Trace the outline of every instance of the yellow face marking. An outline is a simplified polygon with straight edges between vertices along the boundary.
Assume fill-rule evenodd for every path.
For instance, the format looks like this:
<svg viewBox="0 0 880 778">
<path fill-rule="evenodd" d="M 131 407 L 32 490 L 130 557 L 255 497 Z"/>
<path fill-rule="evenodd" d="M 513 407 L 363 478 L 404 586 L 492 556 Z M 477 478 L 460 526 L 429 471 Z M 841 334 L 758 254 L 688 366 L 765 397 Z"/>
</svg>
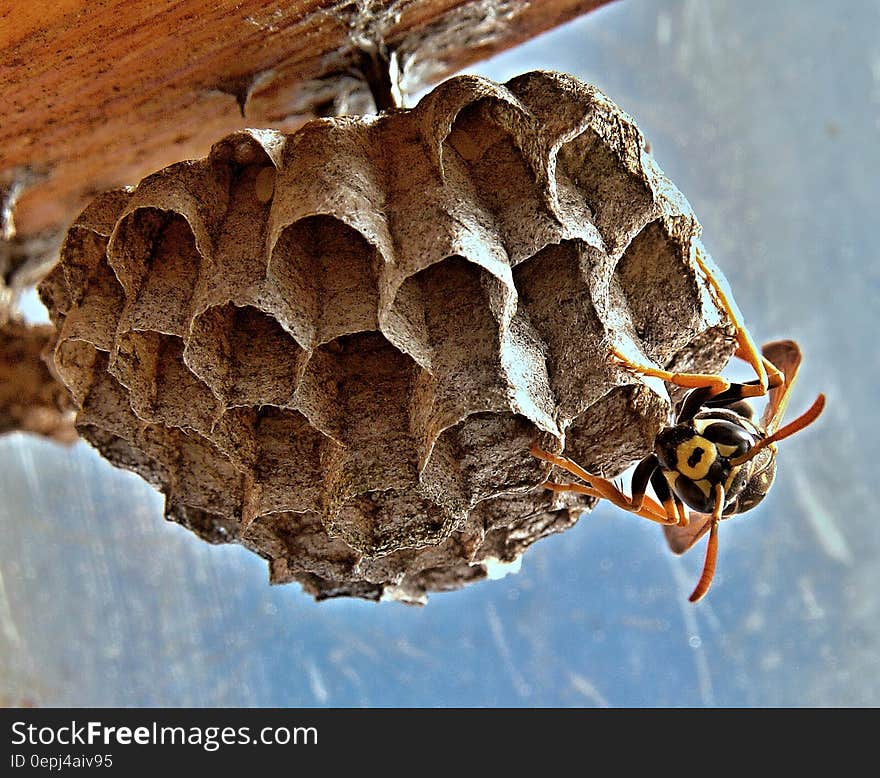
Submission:
<svg viewBox="0 0 880 778">
<path fill-rule="evenodd" d="M 717 456 L 715 445 L 701 436 L 696 436 L 679 444 L 676 449 L 677 460 L 676 469 L 689 478 L 696 481 L 705 477 Z"/>
<path fill-rule="evenodd" d="M 702 479 L 694 482 L 696 486 L 700 489 L 707 498 L 710 497 L 712 490 L 712 486 L 708 480 Z"/>
<path fill-rule="evenodd" d="M 740 470 L 741 466 L 733 467 L 725 483 L 725 491 L 729 493 L 731 489 L 733 482 Z"/>
<path fill-rule="evenodd" d="M 717 450 L 720 455 L 726 457 L 730 457 L 737 451 L 737 447 L 735 446 L 719 444 L 715 444 Z"/>
</svg>

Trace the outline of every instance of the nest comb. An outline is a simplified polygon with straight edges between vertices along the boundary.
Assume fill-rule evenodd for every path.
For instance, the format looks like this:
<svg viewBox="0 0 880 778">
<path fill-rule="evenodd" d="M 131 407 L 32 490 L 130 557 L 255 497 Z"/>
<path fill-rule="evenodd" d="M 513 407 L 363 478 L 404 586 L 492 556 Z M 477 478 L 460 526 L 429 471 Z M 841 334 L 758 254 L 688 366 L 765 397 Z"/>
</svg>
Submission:
<svg viewBox="0 0 880 778">
<path fill-rule="evenodd" d="M 414 108 L 374 116 L 316 119 L 289 136 L 265 129 L 240 131 L 218 142 L 205 159 L 174 164 L 129 189 L 102 193 L 69 229 L 59 262 L 39 289 L 57 330 L 48 358 L 77 405 L 77 430 L 112 463 L 138 473 L 166 494 L 166 515 L 211 542 L 238 542 L 268 559 L 272 582 L 299 581 L 312 595 L 423 601 L 428 590 L 448 590 L 485 577 L 493 561 L 512 562 L 536 539 L 571 527 L 590 499 L 541 489 L 548 467 L 527 453 L 532 440 L 609 476 L 647 453 L 671 406 L 665 391 L 608 361 L 610 343 L 663 366 L 718 370 L 730 355 L 729 323 L 714 301 L 695 261 L 700 228 L 688 204 L 653 161 L 633 121 L 596 88 L 563 74 L 533 71 L 500 85 L 478 77 L 456 77 L 438 86 Z"/>
</svg>

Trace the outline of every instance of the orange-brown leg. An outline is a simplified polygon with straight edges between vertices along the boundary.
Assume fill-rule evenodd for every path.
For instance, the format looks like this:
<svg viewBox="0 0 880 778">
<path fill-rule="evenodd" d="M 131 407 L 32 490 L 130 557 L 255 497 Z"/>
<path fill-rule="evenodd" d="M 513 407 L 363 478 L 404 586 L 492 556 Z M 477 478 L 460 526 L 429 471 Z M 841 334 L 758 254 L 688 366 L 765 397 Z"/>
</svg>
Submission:
<svg viewBox="0 0 880 778">
<path fill-rule="evenodd" d="M 781 371 L 768 359 L 762 355 L 760 359 L 763 366 L 766 382 L 762 384 L 762 378 L 760 372 L 758 375 L 758 382 L 752 382 L 739 384 L 740 396 L 743 398 L 764 396 L 768 390 L 781 386 L 785 383 L 785 377 Z M 754 366 L 751 356 L 743 354 L 741 348 L 738 348 L 734 355 Z"/>
<path fill-rule="evenodd" d="M 542 449 L 533 442 L 529 450 L 532 456 L 560 467 L 574 475 L 588 482 L 592 480 L 594 476 L 575 463 L 574 461 L 560 455 L 553 454 Z"/>
<path fill-rule="evenodd" d="M 734 384 L 722 376 L 715 374 L 687 373 L 669 371 L 636 362 L 625 356 L 615 347 L 611 347 L 610 352 L 612 359 L 624 365 L 627 369 L 636 374 L 658 378 L 662 380 L 684 388 L 705 388 L 709 390 L 703 399 L 707 400 L 729 389 Z M 763 375 L 758 372 L 758 382 L 737 384 L 740 398 L 757 397 L 765 395 L 769 388 L 774 388 L 784 383 L 784 375 L 765 357 L 759 356 L 758 360 L 763 369 Z M 754 366 L 755 364 L 751 355 L 738 348 L 734 355 Z"/>
<path fill-rule="evenodd" d="M 669 485 L 659 465 L 659 461 L 656 454 L 652 454 L 642 462 L 654 463 L 658 466 L 650 473 L 650 483 L 663 506 L 667 520 L 666 524 L 680 524 L 680 518 L 679 507 L 680 501 Z M 637 483 L 638 470 L 642 466 L 640 465 L 633 477 L 633 500 L 637 501 L 639 490 L 643 495 L 646 484 L 642 485 L 644 474 L 641 481 Z"/>
<path fill-rule="evenodd" d="M 677 525 L 679 522 L 679 517 L 677 511 L 677 507 L 674 498 L 662 501 L 662 502 L 666 518 L 666 523 L 672 525 Z"/>
<path fill-rule="evenodd" d="M 677 522 L 678 526 L 685 527 L 689 525 L 689 514 L 682 500 L 675 495 L 673 497 L 675 503 Z"/>
<path fill-rule="evenodd" d="M 666 525 L 671 523 L 661 508 L 651 499 L 646 497 L 642 505 L 637 508 L 631 505 L 623 506 L 618 506 L 633 514 L 657 523 Z M 555 491 L 564 492 L 569 491 L 601 499 L 607 499 L 604 494 L 584 484 L 572 483 L 560 483 L 549 481 L 542 484 L 545 488 Z"/>
<path fill-rule="evenodd" d="M 756 384 L 743 385 L 742 397 L 754 397 L 766 395 L 769 386 L 780 386 L 784 379 L 779 370 L 762 355 L 746 327 L 743 316 L 735 302 L 729 287 L 698 249 L 695 254 L 696 262 L 707 281 L 716 304 L 725 312 L 734 327 L 737 346 L 735 355 L 749 364 L 754 370 L 758 380 Z M 625 356 L 617 349 L 612 347 L 611 356 L 637 374 L 654 377 L 684 388 L 709 388 L 707 399 L 727 390 L 732 382 L 716 374 L 680 373 L 669 371 L 638 363 Z"/>
<path fill-rule="evenodd" d="M 762 389 L 761 394 L 765 394 L 767 390 L 768 378 L 765 364 L 759 349 L 745 326 L 744 318 L 735 301 L 729 286 L 709 263 L 698 248 L 695 254 L 696 262 L 706 278 L 714 295 L 716 302 L 727 314 L 734 327 L 737 344 L 737 355 L 751 365 L 755 371 Z"/>
<path fill-rule="evenodd" d="M 710 532 L 705 560 L 701 576 L 693 592 L 689 597 L 689 602 L 697 602 L 708 592 L 716 569 L 718 546 L 718 527 L 720 522 L 725 501 L 725 491 L 723 485 L 716 483 L 715 492 L 715 503 L 711 521 Z"/>
<path fill-rule="evenodd" d="M 678 386 L 688 388 L 697 388 L 706 387 L 712 389 L 709 396 L 713 396 L 726 390 L 731 386 L 731 382 L 720 375 L 692 373 L 678 373 L 635 362 L 621 353 L 616 347 L 611 347 L 610 352 L 613 359 L 622 364 L 633 373 L 646 376 L 655 377 Z"/>
<path fill-rule="evenodd" d="M 608 479 L 590 473 L 568 458 L 547 452 L 533 444 L 530 448 L 530 453 L 535 457 L 551 463 L 571 473 L 586 482 L 586 486 L 582 487 L 577 484 L 556 484 L 546 483 L 547 488 L 572 491 L 608 500 L 618 507 L 635 514 L 664 524 L 677 522 L 677 517 L 673 520 L 660 505 L 646 495 L 636 504 Z"/>
</svg>

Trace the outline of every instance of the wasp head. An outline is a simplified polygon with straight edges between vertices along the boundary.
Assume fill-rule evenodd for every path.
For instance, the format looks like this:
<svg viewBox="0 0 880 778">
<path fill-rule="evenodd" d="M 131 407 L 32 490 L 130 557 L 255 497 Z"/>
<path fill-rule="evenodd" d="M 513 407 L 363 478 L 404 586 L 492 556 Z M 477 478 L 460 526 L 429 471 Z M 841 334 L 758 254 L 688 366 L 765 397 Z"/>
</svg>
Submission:
<svg viewBox="0 0 880 778">
<path fill-rule="evenodd" d="M 771 448 L 762 449 L 755 457 L 740 465 L 733 464 L 733 460 L 746 454 L 763 435 L 758 427 L 744 415 L 728 409 L 719 408 L 700 412 L 687 422 L 664 428 L 655 439 L 655 451 L 665 477 L 674 493 L 692 509 L 700 513 L 711 513 L 714 508 L 716 484 L 723 485 L 725 496 L 724 517 L 741 513 L 757 505 L 770 488 L 775 472 L 775 451 Z"/>
</svg>

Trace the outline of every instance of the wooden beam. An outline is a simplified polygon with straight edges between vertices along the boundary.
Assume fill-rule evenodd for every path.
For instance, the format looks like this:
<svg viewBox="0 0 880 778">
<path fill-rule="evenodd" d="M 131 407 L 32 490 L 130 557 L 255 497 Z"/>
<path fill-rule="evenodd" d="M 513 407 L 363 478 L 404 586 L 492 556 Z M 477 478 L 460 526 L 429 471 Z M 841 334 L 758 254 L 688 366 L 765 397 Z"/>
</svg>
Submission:
<svg viewBox="0 0 880 778">
<path fill-rule="evenodd" d="M 363 45 L 387 45 L 399 53 L 405 88 L 411 92 L 597 7 L 609 0 L 394 0 L 387 2 L 364 0 L 242 0 L 218 3 L 205 0 L 55 0 L 21 4 L 7 0 L 0 8 L 0 92 L 4 105 L 0 128 L 0 199 L 5 200 L 4 231 L 19 242 L 62 232 L 96 192 L 138 182 L 142 177 L 176 161 L 203 156 L 215 140 L 243 126 L 269 126 L 291 131 L 311 116 L 340 108 L 346 101 L 354 110 L 363 109 L 368 93 L 350 70 Z"/>
</svg>

